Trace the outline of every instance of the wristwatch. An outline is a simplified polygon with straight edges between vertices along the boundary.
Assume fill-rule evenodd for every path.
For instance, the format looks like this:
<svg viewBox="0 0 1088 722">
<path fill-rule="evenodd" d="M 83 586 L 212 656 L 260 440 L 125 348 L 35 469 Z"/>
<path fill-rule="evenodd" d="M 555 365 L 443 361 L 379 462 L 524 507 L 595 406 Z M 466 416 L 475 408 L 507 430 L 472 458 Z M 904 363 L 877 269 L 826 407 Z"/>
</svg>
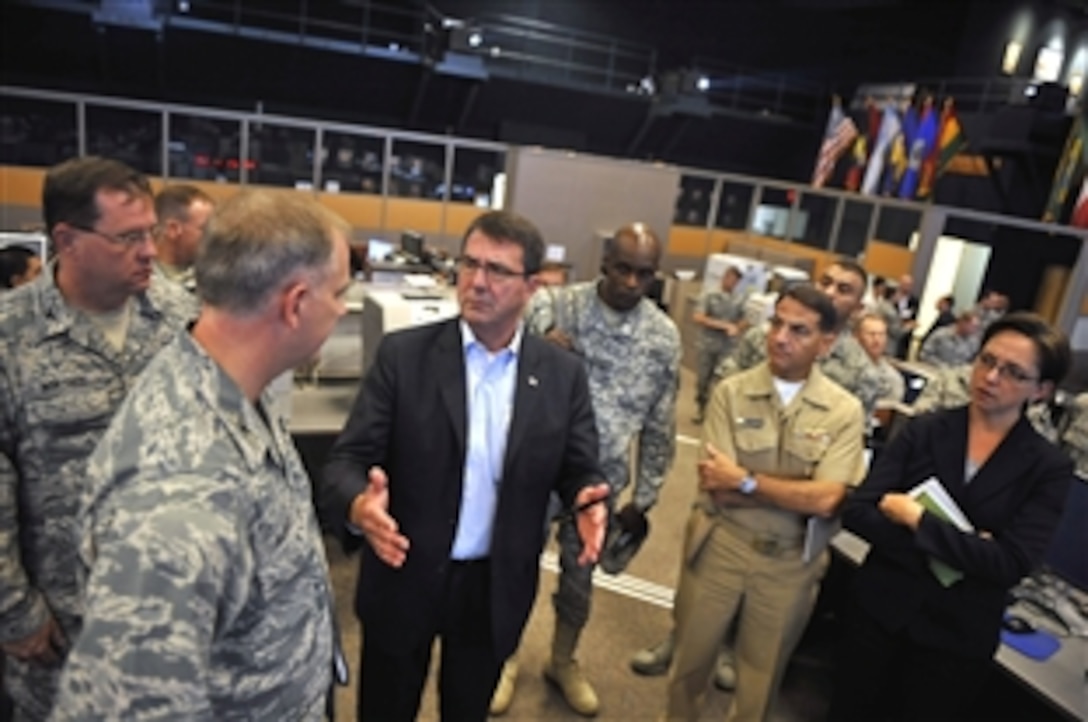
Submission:
<svg viewBox="0 0 1088 722">
<path fill-rule="evenodd" d="M 751 495 L 758 489 L 758 480 L 748 471 L 741 481 L 738 488 L 739 492 L 745 495 Z"/>
</svg>

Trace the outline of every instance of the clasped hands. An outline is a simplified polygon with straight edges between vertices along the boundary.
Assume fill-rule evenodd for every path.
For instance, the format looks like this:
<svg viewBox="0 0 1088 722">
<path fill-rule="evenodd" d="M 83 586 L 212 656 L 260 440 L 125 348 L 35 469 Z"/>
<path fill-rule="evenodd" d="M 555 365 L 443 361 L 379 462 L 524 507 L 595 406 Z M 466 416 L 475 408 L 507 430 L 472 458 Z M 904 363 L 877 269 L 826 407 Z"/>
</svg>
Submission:
<svg viewBox="0 0 1088 722">
<path fill-rule="evenodd" d="M 349 513 L 349 521 L 361 530 L 377 556 L 385 563 L 394 568 L 400 568 L 406 560 L 410 545 L 408 537 L 401 533 L 398 523 L 389 513 L 389 499 L 388 478 L 384 470 L 375 466 L 368 471 L 368 487 L 353 500 Z M 578 562 L 582 566 L 597 562 L 603 546 L 608 518 L 608 505 L 604 503 L 610 492 L 608 484 L 603 482 L 580 490 L 575 499 L 575 508 L 581 510 L 576 515 L 575 521 L 583 546 Z"/>
</svg>

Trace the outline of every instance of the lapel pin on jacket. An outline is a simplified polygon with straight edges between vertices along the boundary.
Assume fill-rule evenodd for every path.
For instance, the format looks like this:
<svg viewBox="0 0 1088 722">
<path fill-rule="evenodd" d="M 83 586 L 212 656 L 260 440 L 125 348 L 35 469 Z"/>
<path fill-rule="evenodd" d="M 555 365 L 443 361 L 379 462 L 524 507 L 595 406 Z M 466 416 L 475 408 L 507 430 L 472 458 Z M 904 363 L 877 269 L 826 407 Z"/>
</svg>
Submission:
<svg viewBox="0 0 1088 722">
<path fill-rule="evenodd" d="M 534 375 L 529 375 L 527 378 L 528 385 L 534 387 L 538 386 L 538 380 Z"/>
</svg>

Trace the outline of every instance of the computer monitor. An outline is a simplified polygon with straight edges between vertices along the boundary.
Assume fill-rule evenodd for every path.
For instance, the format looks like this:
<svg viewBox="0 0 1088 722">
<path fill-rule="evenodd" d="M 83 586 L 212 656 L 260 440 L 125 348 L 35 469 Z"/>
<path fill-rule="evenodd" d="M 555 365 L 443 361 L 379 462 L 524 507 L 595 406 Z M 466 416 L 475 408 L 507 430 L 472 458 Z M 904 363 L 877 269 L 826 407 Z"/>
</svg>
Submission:
<svg viewBox="0 0 1088 722">
<path fill-rule="evenodd" d="M 1088 591 L 1088 510 L 1088 481 L 1076 475 L 1071 486 L 1058 527 L 1052 539 L 1044 564 L 1049 571 L 1082 590 Z"/>
<path fill-rule="evenodd" d="M 367 257 L 372 262 L 380 262 L 386 260 L 393 251 L 394 247 L 392 243 L 381 239 L 372 239 L 368 239 L 367 248 Z"/>
<path fill-rule="evenodd" d="M 424 260 L 424 239 L 423 235 L 413 231 L 403 231 L 401 238 L 401 249 L 404 254 L 413 258 L 418 261 Z"/>
</svg>

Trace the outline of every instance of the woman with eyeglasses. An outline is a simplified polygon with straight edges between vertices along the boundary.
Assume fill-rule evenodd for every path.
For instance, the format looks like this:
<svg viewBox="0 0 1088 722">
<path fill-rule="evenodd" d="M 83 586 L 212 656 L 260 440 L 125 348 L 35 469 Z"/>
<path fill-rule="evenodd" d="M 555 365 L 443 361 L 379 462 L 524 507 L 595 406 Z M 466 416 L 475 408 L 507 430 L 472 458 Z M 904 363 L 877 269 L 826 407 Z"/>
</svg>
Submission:
<svg viewBox="0 0 1088 722">
<path fill-rule="evenodd" d="M 968 717 L 999 642 L 1007 591 L 1032 571 L 1044 555 L 1059 520 L 1073 472 L 1070 460 L 1035 431 L 1025 416 L 1026 407 L 1049 397 L 1070 366 L 1071 352 L 1067 338 L 1033 313 L 1012 313 L 988 326 L 970 374 L 968 405 L 920 416 L 891 441 L 863 483 L 844 505 L 843 524 L 869 542 L 870 552 L 855 577 L 846 639 L 842 647 L 829 719 L 835 722 L 861 720 L 953 720 Z M 966 532 L 925 507 L 909 493 L 930 478 L 941 483 L 972 529 Z"/>
</svg>

